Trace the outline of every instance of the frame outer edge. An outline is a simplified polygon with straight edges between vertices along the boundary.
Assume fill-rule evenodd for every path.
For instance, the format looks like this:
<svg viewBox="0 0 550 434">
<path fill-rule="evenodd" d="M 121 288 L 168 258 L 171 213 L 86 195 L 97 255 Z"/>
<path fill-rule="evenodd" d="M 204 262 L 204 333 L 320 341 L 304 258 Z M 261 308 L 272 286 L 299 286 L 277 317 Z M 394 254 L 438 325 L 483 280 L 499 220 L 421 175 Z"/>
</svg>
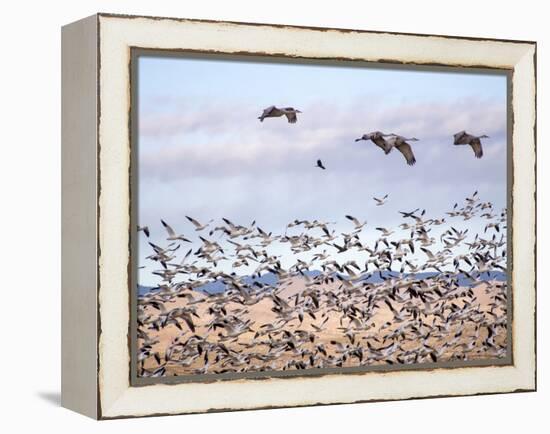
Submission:
<svg viewBox="0 0 550 434">
<path fill-rule="evenodd" d="M 62 304 L 61 339 L 62 343 L 61 406 L 93 418 L 98 419 L 97 358 L 97 189 L 97 103 L 97 14 L 62 27 L 61 35 L 62 55 L 62 126 L 61 130 L 62 150 Z"/>
<path fill-rule="evenodd" d="M 117 414 L 115 409 L 114 414 L 110 414 L 109 408 L 103 410 L 107 412 L 105 416 L 101 416 L 101 407 L 98 395 L 97 404 L 98 405 L 97 412 L 98 410 L 97 417 L 100 418 L 110 419 L 112 418 L 144 416 L 146 415 L 142 414 L 127 414 L 122 412 Z M 531 391 L 536 390 L 536 355 L 534 355 L 535 367 L 533 374 L 535 378 L 534 388 L 531 388 L 529 384 L 527 388 L 523 388 L 519 387 L 513 390 L 506 391 L 502 392 L 494 392 L 497 393 L 501 393 L 520 392 Z M 121 18 L 128 19 L 138 18 L 137 17 L 127 16 L 118 16 L 106 14 L 100 14 L 97 19 L 97 25 L 99 29 L 101 19 L 110 19 L 116 17 L 117 19 Z M 246 408 L 214 408 L 205 410 L 205 412 L 216 411 L 241 410 Z M 99 191 L 100 184 L 100 168 L 98 165 L 96 176 L 97 183 L 98 189 L 97 193 L 99 196 L 100 190 Z M 534 110 L 535 120 L 534 127 L 535 141 L 535 148 L 534 150 L 536 158 L 536 101 L 535 104 Z M 180 412 L 176 413 L 171 412 L 166 413 L 146 414 L 149 415 L 177 414 L 184 414 L 189 412 L 184 410 Z M 535 49 L 534 59 L 535 65 L 534 77 L 535 79 L 535 99 L 536 97 L 536 47 Z M 287 405 L 273 405 L 275 406 L 261 407 L 256 408 L 275 408 L 284 407 Z M 451 396 L 464 396 L 472 394 L 468 394 L 464 395 L 440 395 L 426 396 L 428 397 Z M 378 399 L 369 400 L 360 400 L 354 402 L 363 402 L 378 401 Z M 523 42 L 524 44 L 529 45 L 536 45 L 530 42 Z M 99 143 L 97 143 L 98 148 L 97 149 L 98 153 L 96 157 L 99 157 Z M 97 390 L 99 394 L 100 385 L 98 381 L 97 385 L 98 389 Z M 324 403 L 319 403 L 315 404 L 305 404 L 308 405 L 315 405 L 326 404 Z M 152 20 L 156 19 L 153 17 L 143 17 Z M 97 56 L 99 60 L 100 53 L 98 48 Z M 459 39 L 461 38 L 447 37 L 450 39 Z M 424 398 L 422 397 L 417 398 L 413 397 L 407 399 L 413 399 Z M 534 169 L 536 174 L 536 159 Z M 536 178 L 535 180 L 535 195 L 536 193 Z M 97 336 L 97 342 L 99 342 L 99 333 Z M 96 299 L 96 305 L 99 309 L 99 306 Z M 97 35 L 99 45 L 99 32 Z M 294 28 L 300 29 L 303 27 L 293 27 Z M 432 36 L 430 35 L 417 35 L 420 36 Z M 99 63 L 97 66 L 99 74 Z M 536 248 L 536 237 L 535 239 L 535 250 Z M 97 323 L 98 331 L 99 329 L 99 323 Z M 535 352 L 536 350 L 536 339 L 535 341 Z M 481 394 L 492 394 L 486 392 Z M 473 393 L 472 395 L 477 395 L 479 393 Z M 536 315 L 536 305 L 534 314 Z M 518 41 L 508 41 L 511 42 L 520 42 Z M 482 37 L 478 40 L 484 40 Z M 536 225 L 536 216 L 535 218 L 535 227 Z M 99 233 L 95 234 L 99 237 Z M 189 411 L 192 413 L 196 413 L 193 411 Z M 476 40 L 476 37 L 471 39 Z M 96 103 L 99 104 L 99 99 Z M 445 35 L 441 37 L 446 38 Z M 99 108 L 98 110 L 98 115 L 99 117 Z M 96 121 L 99 122 L 98 117 Z M 535 236 L 536 234 L 536 227 L 535 229 Z M 217 23 L 223 23 L 222 21 Z M 304 29 L 308 29 L 305 26 Z M 468 39 L 467 37 L 462 39 Z M 535 265 L 535 271 L 536 269 L 536 263 Z M 536 286 L 536 280 L 535 282 L 535 288 Z M 99 281 L 98 283 L 98 289 L 99 287 Z M 535 328 L 535 334 L 536 332 L 536 326 Z M 99 348 L 97 348 L 97 349 L 99 353 Z M 245 409 L 251 409 L 250 407 Z M 253 24 L 247 24 L 250 25 L 255 25 Z M 97 200 L 97 195 L 95 199 Z M 97 210 L 99 213 L 99 208 Z M 97 253 L 99 254 L 99 249 Z M 99 218 L 99 215 L 96 216 Z M 368 33 L 368 31 L 364 31 Z M 98 276 L 99 279 L 99 273 Z M 99 322 L 99 316 L 98 319 Z"/>
</svg>

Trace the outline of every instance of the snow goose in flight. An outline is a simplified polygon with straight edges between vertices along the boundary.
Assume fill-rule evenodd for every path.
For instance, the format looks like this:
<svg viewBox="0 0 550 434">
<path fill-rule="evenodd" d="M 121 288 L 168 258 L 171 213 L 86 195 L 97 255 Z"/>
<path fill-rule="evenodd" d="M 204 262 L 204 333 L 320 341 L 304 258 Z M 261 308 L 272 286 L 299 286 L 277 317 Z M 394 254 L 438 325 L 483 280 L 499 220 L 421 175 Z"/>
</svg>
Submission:
<svg viewBox="0 0 550 434">
<path fill-rule="evenodd" d="M 139 226 L 138 224 L 137 229 L 137 231 L 143 231 L 147 238 L 151 237 L 150 236 L 150 232 L 148 226 Z"/>
<path fill-rule="evenodd" d="M 161 222 L 165 229 L 166 229 L 168 236 L 166 239 L 169 241 L 178 241 L 192 242 L 186 238 L 182 235 L 178 235 L 173 229 L 170 225 L 168 225 L 165 221 L 161 219 Z"/>
<path fill-rule="evenodd" d="M 186 216 L 187 220 L 191 222 L 195 227 L 196 229 L 194 230 L 199 231 L 203 230 L 209 226 L 209 224 L 214 220 L 211 220 L 205 224 L 204 225 L 202 224 L 196 220 L 188 216 Z"/>
<path fill-rule="evenodd" d="M 349 215 L 344 216 L 349 220 L 353 222 L 355 226 L 355 230 L 359 230 L 363 228 L 367 223 L 366 219 L 365 221 L 361 223 L 356 217 Z"/>
<path fill-rule="evenodd" d="M 376 197 L 372 197 L 374 198 L 372 199 L 376 201 L 376 206 L 381 206 L 385 204 L 387 200 L 388 196 L 388 194 L 385 194 L 381 199 Z"/>
</svg>

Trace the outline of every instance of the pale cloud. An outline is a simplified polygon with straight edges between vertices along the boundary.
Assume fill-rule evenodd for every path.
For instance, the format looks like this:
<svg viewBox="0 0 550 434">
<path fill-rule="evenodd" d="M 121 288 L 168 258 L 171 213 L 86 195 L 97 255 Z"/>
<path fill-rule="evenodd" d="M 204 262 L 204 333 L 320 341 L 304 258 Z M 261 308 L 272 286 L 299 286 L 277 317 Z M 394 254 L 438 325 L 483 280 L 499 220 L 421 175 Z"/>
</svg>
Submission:
<svg viewBox="0 0 550 434">
<path fill-rule="evenodd" d="M 506 114 L 504 106 L 488 100 L 470 98 L 434 103 L 387 105 L 373 101 L 353 101 L 347 104 L 313 104 L 304 108 L 297 124 L 288 124 L 285 119 L 267 119 L 261 124 L 256 118 L 259 113 L 255 107 L 245 105 L 238 115 L 223 106 L 210 106 L 204 113 L 201 107 L 190 108 L 167 117 L 182 122 L 165 129 L 142 131 L 140 157 L 140 223 L 158 226 L 160 217 L 177 226 L 188 227 L 185 215 L 190 215 L 202 221 L 226 217 L 243 224 L 256 220 L 266 230 L 280 231 L 293 219 L 316 218 L 346 224 L 345 213 L 367 219 L 374 225 L 394 225 L 400 221 L 399 210 L 427 208 L 430 213 L 443 213 L 476 189 L 485 200 L 494 201 L 497 207 L 504 206 L 506 197 Z M 417 137 L 422 140 L 412 143 L 418 163 L 411 168 L 396 149 L 387 156 L 371 142 L 354 142 L 355 137 L 376 129 Z M 485 157 L 477 160 L 469 146 L 453 146 L 452 135 L 462 129 L 492 136 L 484 144 Z M 372 197 L 389 193 L 391 201 L 384 207 L 375 207 Z M 319 157 L 328 168 L 325 172 L 313 166 Z"/>
<path fill-rule="evenodd" d="M 492 137 L 484 143 L 486 155 L 484 166 L 492 168 L 491 159 L 501 161 L 505 156 L 506 114 L 502 106 L 488 101 L 468 99 L 434 104 L 410 104 L 391 107 L 385 106 L 377 107 L 372 102 L 359 110 L 356 102 L 346 105 L 315 104 L 304 108 L 297 124 L 288 124 L 285 119 L 267 119 L 260 124 L 252 107 L 245 107 L 244 112 L 234 113 L 227 107 L 210 107 L 204 111 L 199 108 L 185 110 L 181 114 L 143 115 L 141 134 L 148 145 L 142 148 L 140 159 L 140 175 L 144 180 L 152 178 L 167 182 L 198 177 L 253 176 L 257 174 L 275 173 L 296 174 L 309 170 L 317 158 L 321 158 L 331 170 L 346 173 L 364 173 L 372 161 L 392 169 L 399 169 L 396 177 L 425 175 L 427 163 L 432 174 L 441 168 L 445 172 L 454 168 L 464 171 L 463 165 L 482 164 L 473 160 L 473 153 L 469 147 L 452 145 L 452 135 L 463 128 L 478 134 L 487 134 Z M 372 142 L 353 142 L 356 137 L 376 129 L 420 138 L 413 145 L 418 164 L 412 169 L 403 165 L 402 156 L 395 151 L 386 157 Z M 449 160 L 454 160 L 449 168 Z"/>
</svg>

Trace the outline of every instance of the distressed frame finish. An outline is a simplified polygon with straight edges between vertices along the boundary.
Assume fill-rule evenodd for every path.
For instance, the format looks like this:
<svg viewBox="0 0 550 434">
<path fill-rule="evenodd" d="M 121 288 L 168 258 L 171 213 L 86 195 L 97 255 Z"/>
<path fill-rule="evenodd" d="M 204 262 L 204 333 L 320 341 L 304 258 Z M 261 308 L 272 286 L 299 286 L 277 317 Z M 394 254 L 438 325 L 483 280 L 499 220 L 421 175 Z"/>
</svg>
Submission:
<svg viewBox="0 0 550 434">
<path fill-rule="evenodd" d="M 64 27 L 62 36 L 63 72 L 63 178 L 63 232 L 62 405 L 97 419 L 246 409 L 526 391 L 536 390 L 535 300 L 535 271 L 536 215 L 535 209 L 536 43 L 529 42 L 312 28 L 98 14 Z M 333 374 L 311 377 L 241 379 L 175 384 L 158 384 L 135 387 L 131 384 L 129 339 L 131 262 L 130 257 L 131 190 L 130 99 L 131 53 L 133 49 L 144 49 L 286 57 L 315 60 L 352 60 L 390 64 L 424 65 L 469 68 L 494 68 L 512 71 L 512 163 L 511 184 L 513 200 L 511 273 L 513 304 L 513 365 L 445 369 L 355 373 L 351 375 Z"/>
</svg>

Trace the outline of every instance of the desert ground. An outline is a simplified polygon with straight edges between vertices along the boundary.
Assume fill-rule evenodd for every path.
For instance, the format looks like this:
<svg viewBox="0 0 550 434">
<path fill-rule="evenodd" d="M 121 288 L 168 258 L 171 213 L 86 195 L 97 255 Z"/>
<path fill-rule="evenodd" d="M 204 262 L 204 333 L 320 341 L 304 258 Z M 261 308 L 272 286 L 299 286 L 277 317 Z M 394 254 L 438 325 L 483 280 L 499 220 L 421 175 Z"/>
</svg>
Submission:
<svg viewBox="0 0 550 434">
<path fill-rule="evenodd" d="M 359 283 L 351 284 L 337 280 L 316 286 L 313 295 L 317 303 L 310 302 L 311 279 L 292 277 L 274 293 L 266 292 L 250 300 L 238 292 L 212 295 L 186 288 L 180 294 L 163 297 L 161 293 L 140 297 L 140 319 L 138 347 L 147 353 L 138 364 L 142 376 L 163 376 L 233 372 L 408 364 L 468 360 L 496 359 L 506 357 L 506 283 L 496 281 L 482 281 L 472 287 L 454 286 L 436 281 L 426 287 L 425 283 L 394 280 L 373 284 Z M 244 324 L 245 330 L 232 338 L 228 324 Z M 286 318 L 280 310 L 281 303 L 273 299 L 280 299 L 289 306 Z"/>
</svg>

